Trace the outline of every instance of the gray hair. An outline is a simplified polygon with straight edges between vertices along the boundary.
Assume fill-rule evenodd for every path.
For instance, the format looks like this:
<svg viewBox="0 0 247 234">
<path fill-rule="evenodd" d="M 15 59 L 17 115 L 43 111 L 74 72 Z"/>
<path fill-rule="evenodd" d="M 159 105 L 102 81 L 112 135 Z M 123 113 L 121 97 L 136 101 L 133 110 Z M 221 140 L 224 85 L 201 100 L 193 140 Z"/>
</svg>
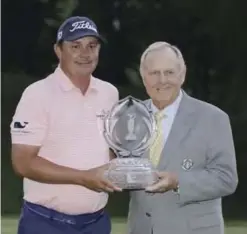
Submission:
<svg viewBox="0 0 247 234">
<path fill-rule="evenodd" d="M 146 58 L 149 53 L 155 51 L 159 51 L 165 48 L 168 48 L 172 50 L 175 54 L 178 60 L 178 62 L 181 68 L 181 70 L 185 68 L 185 62 L 182 54 L 178 48 L 177 47 L 170 44 L 166 42 L 161 41 L 157 42 L 156 42 L 148 46 L 146 50 L 143 53 L 140 60 L 140 71 L 143 76 L 143 69 Z"/>
</svg>

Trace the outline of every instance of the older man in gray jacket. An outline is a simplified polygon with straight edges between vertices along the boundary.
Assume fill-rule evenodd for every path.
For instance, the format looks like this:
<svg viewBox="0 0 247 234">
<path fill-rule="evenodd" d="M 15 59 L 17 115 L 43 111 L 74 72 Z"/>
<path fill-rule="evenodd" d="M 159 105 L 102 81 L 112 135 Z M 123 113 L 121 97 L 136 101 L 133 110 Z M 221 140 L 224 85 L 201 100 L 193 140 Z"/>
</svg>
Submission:
<svg viewBox="0 0 247 234">
<path fill-rule="evenodd" d="M 230 123 L 228 115 L 217 107 L 202 101 L 192 98 L 181 89 L 185 79 L 186 67 L 183 57 L 179 49 L 165 42 L 156 42 L 148 47 L 141 57 L 140 70 L 146 90 L 151 99 L 144 101 L 153 111 L 157 119 L 158 132 L 157 137 L 147 155 L 160 172 L 160 179 L 158 183 L 146 188 L 146 191 L 134 191 L 130 193 L 130 200 L 128 222 L 129 234 L 224 234 L 224 222 L 222 212 L 221 198 L 235 192 L 238 182 L 234 145 Z"/>
</svg>

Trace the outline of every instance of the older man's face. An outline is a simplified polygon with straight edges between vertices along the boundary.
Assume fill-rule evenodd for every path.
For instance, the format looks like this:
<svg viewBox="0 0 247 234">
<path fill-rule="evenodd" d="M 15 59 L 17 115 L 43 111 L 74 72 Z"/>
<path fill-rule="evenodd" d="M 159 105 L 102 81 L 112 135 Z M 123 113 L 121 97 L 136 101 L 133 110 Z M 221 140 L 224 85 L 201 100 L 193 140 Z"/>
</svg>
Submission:
<svg viewBox="0 0 247 234">
<path fill-rule="evenodd" d="M 178 94 L 181 87 L 184 81 L 185 73 L 185 68 L 180 64 L 178 59 L 175 53 L 170 48 L 166 48 L 159 51 L 151 51 L 147 56 L 144 62 L 143 73 L 143 78 L 144 84 L 148 93 L 152 100 L 159 102 L 165 102 L 169 104 L 175 99 Z"/>
</svg>

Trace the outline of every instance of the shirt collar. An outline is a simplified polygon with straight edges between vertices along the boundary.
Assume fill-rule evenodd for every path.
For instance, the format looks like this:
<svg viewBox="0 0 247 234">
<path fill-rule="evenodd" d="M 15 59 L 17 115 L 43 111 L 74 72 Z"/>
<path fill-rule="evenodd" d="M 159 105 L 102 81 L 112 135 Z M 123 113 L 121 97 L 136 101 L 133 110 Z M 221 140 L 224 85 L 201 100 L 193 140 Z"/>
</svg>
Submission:
<svg viewBox="0 0 247 234">
<path fill-rule="evenodd" d="M 165 116 L 168 116 L 175 115 L 178 109 L 183 96 L 183 94 L 181 90 L 180 91 L 178 96 L 173 103 L 166 107 L 162 110 Z M 152 101 L 151 102 L 152 111 L 155 113 L 160 110 L 154 105 Z"/>
<path fill-rule="evenodd" d="M 63 71 L 59 65 L 55 70 L 54 74 L 59 84 L 62 89 L 62 90 L 67 91 L 74 90 L 72 89 L 78 90 L 78 89 L 71 81 L 68 77 Z M 96 78 L 92 76 L 91 75 L 90 81 L 89 88 L 88 86 L 88 91 L 97 91 L 98 89 L 98 83 Z"/>
</svg>

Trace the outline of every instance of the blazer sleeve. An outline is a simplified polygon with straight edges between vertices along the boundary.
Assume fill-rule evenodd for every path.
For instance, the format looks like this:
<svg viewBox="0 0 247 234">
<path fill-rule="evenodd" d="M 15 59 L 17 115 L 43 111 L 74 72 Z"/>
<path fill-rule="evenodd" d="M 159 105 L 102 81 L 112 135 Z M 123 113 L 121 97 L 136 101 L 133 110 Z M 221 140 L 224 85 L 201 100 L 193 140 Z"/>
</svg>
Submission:
<svg viewBox="0 0 247 234">
<path fill-rule="evenodd" d="M 206 166 L 202 170 L 185 172 L 187 171 L 181 171 L 179 175 L 179 199 L 181 204 L 192 203 L 192 202 L 215 199 L 229 195 L 235 192 L 238 182 L 238 177 L 237 172 L 235 152 L 233 139 L 231 127 L 228 115 L 222 112 L 215 115 L 209 128 L 210 134 L 209 142 L 207 150 L 207 162 Z"/>
</svg>

